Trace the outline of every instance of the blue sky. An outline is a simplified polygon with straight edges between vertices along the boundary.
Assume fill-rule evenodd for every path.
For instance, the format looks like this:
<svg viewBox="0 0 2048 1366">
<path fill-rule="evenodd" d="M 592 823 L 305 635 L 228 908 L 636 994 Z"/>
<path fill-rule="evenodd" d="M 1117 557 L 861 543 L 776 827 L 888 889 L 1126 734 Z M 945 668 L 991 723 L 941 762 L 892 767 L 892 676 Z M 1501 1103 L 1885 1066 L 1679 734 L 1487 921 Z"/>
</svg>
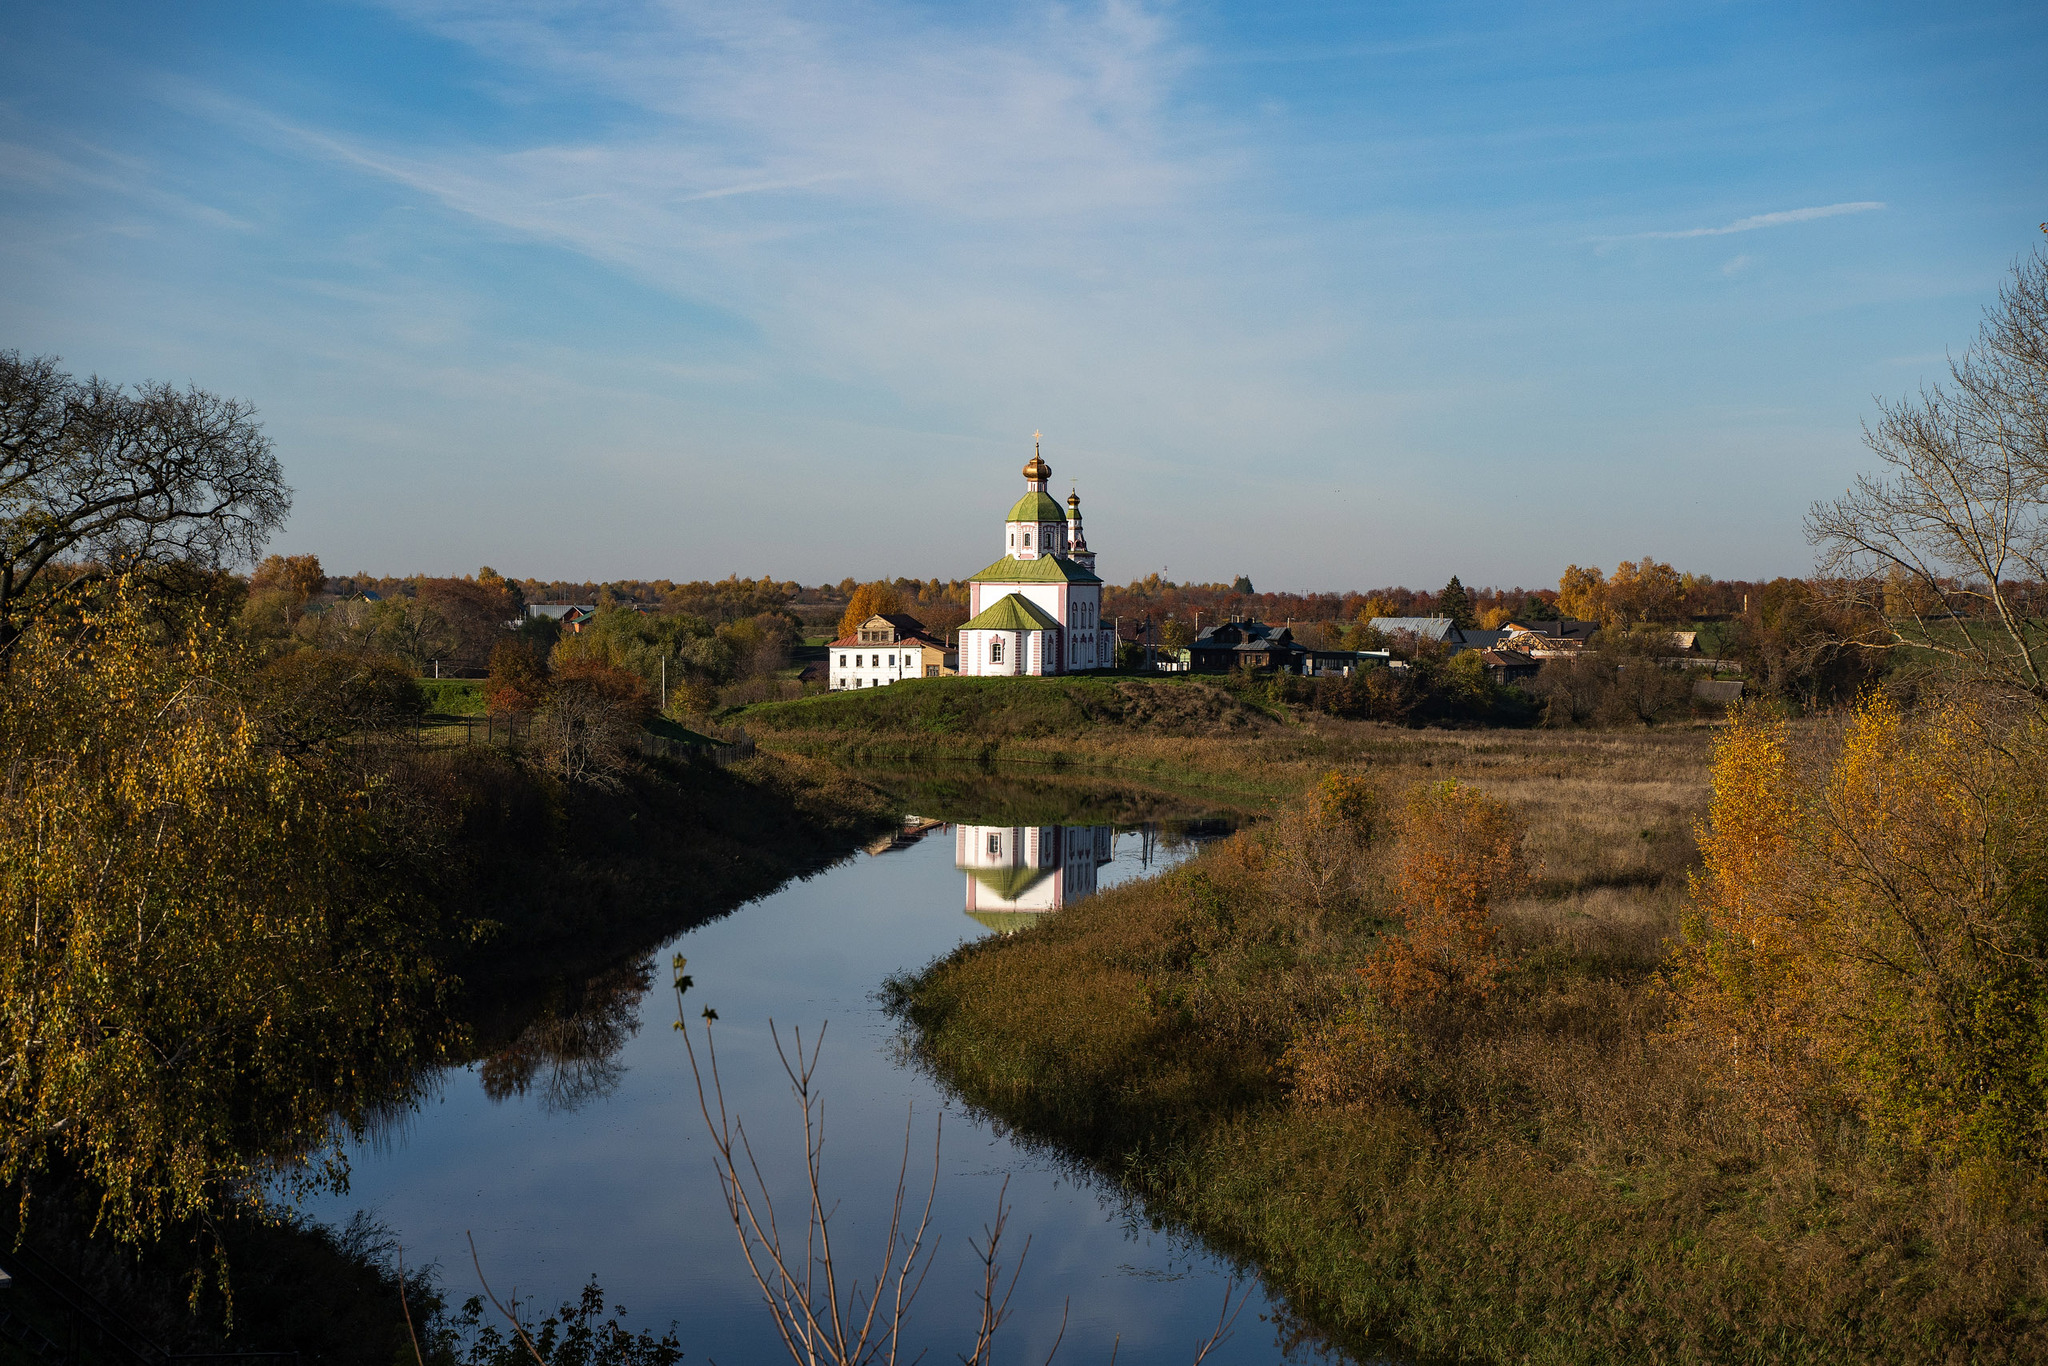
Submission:
<svg viewBox="0 0 2048 1366">
<path fill-rule="evenodd" d="M 0 71 L 0 346 L 60 354 L 75 371 L 192 382 L 257 403 L 298 492 L 279 550 L 317 552 L 330 569 L 607 577 L 964 575 L 991 559 L 1036 428 L 1060 490 L 1077 481 L 1107 577 L 1252 578 L 1270 588 L 1552 582 L 1567 562 L 1607 566 L 1645 552 L 1723 578 L 1804 571 L 1803 511 L 1869 464 L 1859 433 L 1873 400 L 1936 378 L 2048 211 L 2048 9 L 2036 4 L 1031 4 L 519 2 L 7 4 Z"/>
</svg>

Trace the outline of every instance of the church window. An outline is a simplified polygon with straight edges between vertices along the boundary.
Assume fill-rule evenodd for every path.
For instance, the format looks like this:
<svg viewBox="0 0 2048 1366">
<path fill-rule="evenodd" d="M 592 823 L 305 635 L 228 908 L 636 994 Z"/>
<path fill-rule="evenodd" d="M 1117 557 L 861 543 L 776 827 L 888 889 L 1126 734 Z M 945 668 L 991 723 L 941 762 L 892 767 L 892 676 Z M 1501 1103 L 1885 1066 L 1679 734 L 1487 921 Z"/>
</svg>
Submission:
<svg viewBox="0 0 2048 1366">
<path fill-rule="evenodd" d="M 990 662 L 998 664 L 1002 663 L 1004 658 L 1004 641 L 998 637 L 990 640 Z"/>
<path fill-rule="evenodd" d="M 1024 536 L 1024 545 L 1028 548 L 1031 544 L 1031 534 L 1027 532 Z"/>
<path fill-rule="evenodd" d="M 1001 850 L 1001 837 L 999 833 L 992 832 L 987 836 L 988 848 L 988 853 L 993 856 L 1000 856 Z"/>
</svg>

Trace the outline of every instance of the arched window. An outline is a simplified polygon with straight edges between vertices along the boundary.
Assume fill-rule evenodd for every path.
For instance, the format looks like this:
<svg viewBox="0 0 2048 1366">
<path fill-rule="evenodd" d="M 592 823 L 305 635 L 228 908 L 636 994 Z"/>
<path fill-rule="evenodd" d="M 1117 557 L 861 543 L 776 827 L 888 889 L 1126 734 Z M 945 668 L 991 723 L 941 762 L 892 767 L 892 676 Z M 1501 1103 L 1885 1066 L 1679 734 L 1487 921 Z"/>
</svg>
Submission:
<svg viewBox="0 0 2048 1366">
<path fill-rule="evenodd" d="M 1028 548 L 1031 544 L 1031 533 L 1027 532 L 1024 536 L 1024 545 Z"/>
<path fill-rule="evenodd" d="M 1000 636 L 991 638 L 990 645 L 990 663 L 1001 664 L 1004 658 L 1004 641 Z"/>
</svg>

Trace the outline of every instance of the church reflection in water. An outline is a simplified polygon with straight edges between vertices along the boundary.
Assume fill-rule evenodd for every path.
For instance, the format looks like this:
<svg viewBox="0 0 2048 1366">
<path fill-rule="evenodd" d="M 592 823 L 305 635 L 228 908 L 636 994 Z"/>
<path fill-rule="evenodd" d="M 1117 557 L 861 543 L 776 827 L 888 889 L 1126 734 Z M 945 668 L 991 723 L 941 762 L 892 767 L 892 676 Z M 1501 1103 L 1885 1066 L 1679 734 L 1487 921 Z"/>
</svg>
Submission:
<svg viewBox="0 0 2048 1366">
<path fill-rule="evenodd" d="M 1086 898 L 1096 892 L 1098 871 L 1114 857 L 1113 826 L 992 826 L 954 825 L 955 865 L 966 873 L 966 915 L 998 932 L 1022 928 L 1038 916 Z"/>
</svg>

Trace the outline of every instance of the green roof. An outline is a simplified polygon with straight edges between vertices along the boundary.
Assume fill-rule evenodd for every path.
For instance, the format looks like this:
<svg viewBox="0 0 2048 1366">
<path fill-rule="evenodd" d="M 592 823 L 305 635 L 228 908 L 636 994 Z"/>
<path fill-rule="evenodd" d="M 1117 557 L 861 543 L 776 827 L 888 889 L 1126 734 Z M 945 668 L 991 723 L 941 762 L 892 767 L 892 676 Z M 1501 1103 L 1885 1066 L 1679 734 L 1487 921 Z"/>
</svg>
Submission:
<svg viewBox="0 0 2048 1366">
<path fill-rule="evenodd" d="M 970 870 L 970 875 L 981 885 L 1006 900 L 1013 901 L 1047 877 L 1052 870 L 1025 866 L 1006 866 L 997 868 L 978 868 Z"/>
<path fill-rule="evenodd" d="M 1067 518 L 1066 510 L 1050 495 L 1041 490 L 1026 493 L 1012 508 L 1006 518 L 1006 522 L 1043 522 L 1052 521 L 1065 522 Z"/>
<path fill-rule="evenodd" d="M 962 625 L 959 630 L 1021 631 L 1058 629 L 1060 623 L 1051 613 L 1016 592 L 1005 596 Z"/>
<path fill-rule="evenodd" d="M 1004 557 L 970 578 L 969 582 L 1024 583 L 1101 583 L 1099 577 L 1066 557 L 1054 554 L 1026 560 Z"/>
</svg>

